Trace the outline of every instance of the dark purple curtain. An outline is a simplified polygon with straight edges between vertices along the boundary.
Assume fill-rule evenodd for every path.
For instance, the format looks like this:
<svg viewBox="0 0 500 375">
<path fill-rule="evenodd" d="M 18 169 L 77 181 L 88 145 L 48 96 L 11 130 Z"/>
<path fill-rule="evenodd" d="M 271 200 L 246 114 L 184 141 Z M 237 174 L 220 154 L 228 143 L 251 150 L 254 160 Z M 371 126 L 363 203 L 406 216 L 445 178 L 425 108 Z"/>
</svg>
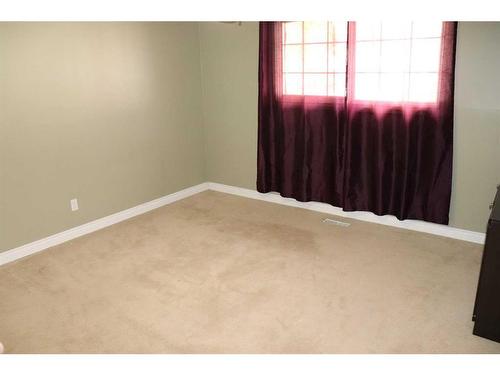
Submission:
<svg viewBox="0 0 500 375">
<path fill-rule="evenodd" d="M 365 102 L 354 100 L 352 82 L 354 75 L 354 44 L 352 40 L 354 25 L 349 26 L 347 74 L 347 96 L 343 97 L 282 95 L 281 22 L 260 22 L 259 74 L 259 117 L 257 190 L 263 193 L 275 191 L 286 197 L 291 197 L 301 201 L 315 201 L 328 203 L 348 211 L 360 210 L 373 212 L 378 215 L 392 214 L 400 219 L 418 219 L 447 225 L 451 191 L 453 128 L 453 100 L 456 23 L 444 23 L 442 32 L 438 98 L 434 104 Z"/>
</svg>

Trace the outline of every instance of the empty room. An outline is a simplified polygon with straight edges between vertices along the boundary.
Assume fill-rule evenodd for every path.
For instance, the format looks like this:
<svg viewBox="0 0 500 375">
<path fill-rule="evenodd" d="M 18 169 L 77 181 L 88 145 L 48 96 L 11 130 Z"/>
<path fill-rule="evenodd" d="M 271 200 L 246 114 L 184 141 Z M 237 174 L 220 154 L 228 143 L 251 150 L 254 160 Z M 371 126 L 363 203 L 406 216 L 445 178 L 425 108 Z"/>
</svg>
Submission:
<svg viewBox="0 0 500 375">
<path fill-rule="evenodd" d="M 0 352 L 12 354 L 500 354 L 500 132 L 500 47 L 500 22 L 460 20 L 448 17 L 408 19 L 345 16 L 345 21 L 321 12 L 315 20 L 260 21 L 269 17 L 204 21 L 104 21 L 108 18 L 76 20 L 5 20 L 0 23 Z"/>
</svg>

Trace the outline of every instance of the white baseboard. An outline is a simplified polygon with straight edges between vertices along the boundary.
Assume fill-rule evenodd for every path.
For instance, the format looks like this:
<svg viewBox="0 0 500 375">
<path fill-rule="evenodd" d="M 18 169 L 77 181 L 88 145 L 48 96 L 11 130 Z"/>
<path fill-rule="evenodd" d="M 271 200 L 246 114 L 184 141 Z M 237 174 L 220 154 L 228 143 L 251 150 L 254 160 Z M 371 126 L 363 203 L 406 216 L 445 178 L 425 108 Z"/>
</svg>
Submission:
<svg viewBox="0 0 500 375">
<path fill-rule="evenodd" d="M 328 214 L 364 221 L 417 231 L 466 241 L 480 244 L 484 244 L 486 234 L 477 232 L 456 228 L 445 225 L 436 224 L 417 220 L 408 220 L 400 221 L 393 215 L 378 216 L 370 212 L 358 211 L 350 212 L 346 212 L 339 208 L 328 204 L 317 202 L 300 202 L 292 198 L 286 198 L 281 196 L 277 193 L 260 193 L 254 190 L 242 188 L 216 183 L 209 182 L 207 187 L 211 190 L 232 194 L 249 198 L 295 207 L 311 210 Z"/>
<path fill-rule="evenodd" d="M 139 215 L 206 190 L 212 190 L 244 197 L 295 207 L 301 208 L 338 216 L 401 228 L 438 235 L 480 244 L 484 244 L 486 234 L 457 228 L 415 220 L 400 221 L 392 215 L 378 216 L 369 212 L 345 212 L 340 208 L 323 203 L 315 202 L 300 202 L 290 198 L 285 198 L 276 193 L 263 194 L 253 190 L 216 183 L 206 182 L 145 203 L 93 221 L 27 244 L 4 252 L 0 252 L 0 265 L 5 264 L 90 233 L 104 228 Z"/>
<path fill-rule="evenodd" d="M 50 236 L 7 251 L 0 253 L 0 265 L 2 265 L 41 251 L 92 232 L 96 231 L 155 209 L 209 189 L 207 183 L 202 183 L 159 198 L 131 208 L 90 222 L 70 229 Z"/>
</svg>

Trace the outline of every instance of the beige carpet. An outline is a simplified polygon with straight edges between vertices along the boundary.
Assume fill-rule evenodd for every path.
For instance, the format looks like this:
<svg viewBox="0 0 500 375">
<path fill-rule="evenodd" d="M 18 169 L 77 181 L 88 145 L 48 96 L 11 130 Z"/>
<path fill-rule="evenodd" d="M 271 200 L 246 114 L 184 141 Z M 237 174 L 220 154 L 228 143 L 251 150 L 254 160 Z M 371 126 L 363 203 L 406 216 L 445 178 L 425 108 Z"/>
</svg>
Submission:
<svg viewBox="0 0 500 375">
<path fill-rule="evenodd" d="M 0 267 L 0 339 L 8 353 L 471 353 L 500 353 L 500 344 L 472 335 L 471 316 L 481 256 L 481 247 L 470 243 L 352 220 L 349 228 L 322 223 L 323 214 L 212 192 L 205 192 L 184 200 L 10 264 Z"/>
</svg>

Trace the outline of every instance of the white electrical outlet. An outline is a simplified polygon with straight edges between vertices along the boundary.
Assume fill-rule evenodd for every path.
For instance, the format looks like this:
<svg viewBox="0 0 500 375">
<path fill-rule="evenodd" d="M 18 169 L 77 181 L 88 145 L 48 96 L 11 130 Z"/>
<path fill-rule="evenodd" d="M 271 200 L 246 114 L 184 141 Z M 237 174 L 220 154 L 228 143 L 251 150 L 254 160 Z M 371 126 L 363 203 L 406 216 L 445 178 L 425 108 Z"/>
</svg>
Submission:
<svg viewBox="0 0 500 375">
<path fill-rule="evenodd" d="M 75 211 L 79 209 L 78 202 L 79 201 L 75 198 L 70 200 L 71 211 Z"/>
</svg>

